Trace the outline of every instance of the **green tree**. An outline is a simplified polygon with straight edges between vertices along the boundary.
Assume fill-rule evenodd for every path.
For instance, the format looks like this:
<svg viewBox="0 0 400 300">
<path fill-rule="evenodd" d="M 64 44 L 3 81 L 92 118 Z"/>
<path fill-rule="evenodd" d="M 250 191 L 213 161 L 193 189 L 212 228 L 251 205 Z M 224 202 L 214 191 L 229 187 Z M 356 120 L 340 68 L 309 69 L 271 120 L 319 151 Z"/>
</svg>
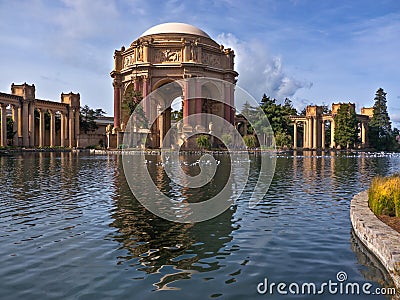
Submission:
<svg viewBox="0 0 400 300">
<path fill-rule="evenodd" d="M 201 149 L 210 149 L 211 147 L 210 139 L 208 135 L 202 134 L 204 135 L 201 135 L 197 136 L 196 141 L 197 146 Z"/>
<path fill-rule="evenodd" d="M 257 145 L 257 140 L 255 136 L 253 135 L 245 135 L 243 138 L 245 144 L 247 148 L 255 148 Z"/>
<path fill-rule="evenodd" d="M 7 124 L 6 122 L 7 132 L 7 138 L 8 140 L 12 140 L 14 137 L 14 135 L 18 132 L 13 130 L 14 128 L 13 129 L 14 122 L 11 118 L 7 118 Z"/>
<path fill-rule="evenodd" d="M 222 134 L 221 138 L 223 143 L 225 143 L 223 144 L 227 146 L 231 145 L 232 141 L 232 135 L 227 133 L 223 133 L 225 134 Z"/>
<path fill-rule="evenodd" d="M 98 117 L 104 116 L 105 112 L 101 109 L 93 109 L 86 105 L 83 107 L 81 107 L 80 112 L 80 130 L 81 130 L 85 133 L 89 132 L 90 131 L 95 131 L 98 127 L 95 121 Z"/>
<path fill-rule="evenodd" d="M 136 91 L 133 89 L 127 89 L 124 95 L 123 100 L 123 108 L 127 112 L 129 117 L 135 112 L 135 122 L 137 123 L 138 127 L 143 127 L 147 128 L 148 124 L 148 121 L 145 115 L 143 108 L 140 104 L 140 103 L 143 99 L 143 97 L 140 91 Z"/>
<path fill-rule="evenodd" d="M 290 148 L 292 145 L 292 137 L 288 134 L 284 132 L 280 131 L 275 134 L 275 140 L 276 146 L 281 147 L 285 147 Z"/>
<path fill-rule="evenodd" d="M 368 132 L 369 142 L 372 147 L 378 150 L 389 150 L 393 147 L 394 143 L 394 139 L 393 134 L 391 128 L 391 124 L 387 109 L 387 105 L 386 94 L 382 88 L 379 88 L 375 94 L 373 110 L 373 115 L 369 123 L 369 130 Z"/>
<path fill-rule="evenodd" d="M 338 145 L 342 148 L 350 148 L 354 147 L 354 146 L 357 141 L 358 136 L 358 132 L 356 114 L 354 106 L 349 104 L 342 104 L 341 103 L 336 115 L 334 116 L 335 126 L 335 137 L 334 139 L 337 145 Z"/>
</svg>

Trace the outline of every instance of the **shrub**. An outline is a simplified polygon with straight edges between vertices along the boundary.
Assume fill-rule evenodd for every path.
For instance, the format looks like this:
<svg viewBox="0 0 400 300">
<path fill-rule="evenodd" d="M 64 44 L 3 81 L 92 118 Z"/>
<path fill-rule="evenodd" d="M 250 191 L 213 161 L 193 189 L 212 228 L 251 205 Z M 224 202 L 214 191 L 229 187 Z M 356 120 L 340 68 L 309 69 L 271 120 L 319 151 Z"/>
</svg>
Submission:
<svg viewBox="0 0 400 300">
<path fill-rule="evenodd" d="M 196 139 L 196 143 L 199 148 L 204 149 L 210 149 L 211 147 L 211 145 L 210 140 L 208 135 L 199 135 Z"/>
<path fill-rule="evenodd" d="M 245 135 L 243 138 L 245 144 L 247 148 L 255 148 L 257 145 L 257 140 L 255 136 L 253 135 Z"/>
<path fill-rule="evenodd" d="M 378 177 L 374 178 L 372 182 L 368 192 L 368 196 L 369 206 L 374 213 L 378 215 L 385 214 L 391 216 L 395 216 L 400 217 L 400 174 L 396 174 L 388 177 Z"/>
</svg>

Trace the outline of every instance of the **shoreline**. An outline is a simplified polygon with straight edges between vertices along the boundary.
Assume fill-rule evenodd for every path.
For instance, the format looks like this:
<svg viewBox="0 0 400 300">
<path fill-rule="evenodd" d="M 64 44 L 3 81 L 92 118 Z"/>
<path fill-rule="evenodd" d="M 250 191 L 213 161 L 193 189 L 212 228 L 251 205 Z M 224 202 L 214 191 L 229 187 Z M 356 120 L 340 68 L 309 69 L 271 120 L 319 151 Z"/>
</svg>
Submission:
<svg viewBox="0 0 400 300">
<path fill-rule="evenodd" d="M 376 256 L 386 269 L 392 278 L 396 287 L 400 290 L 400 233 L 395 230 L 380 220 L 378 218 L 370 209 L 368 205 L 368 191 L 366 190 L 354 196 L 351 202 L 350 209 L 350 218 L 354 232 L 367 249 Z"/>
</svg>

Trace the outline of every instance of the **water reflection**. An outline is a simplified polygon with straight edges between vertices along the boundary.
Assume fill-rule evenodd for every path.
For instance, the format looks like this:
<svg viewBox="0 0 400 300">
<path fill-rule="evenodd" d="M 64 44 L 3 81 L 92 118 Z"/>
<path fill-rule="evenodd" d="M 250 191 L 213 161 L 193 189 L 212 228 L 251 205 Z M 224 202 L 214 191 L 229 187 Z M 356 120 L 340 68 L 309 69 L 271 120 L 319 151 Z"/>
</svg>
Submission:
<svg viewBox="0 0 400 300">
<path fill-rule="evenodd" d="M 47 153 L 25 154 L 0 158 L 0 266 L 0 298 L 14 299 L 85 298 L 196 299 L 219 297 L 229 299 L 257 299 L 256 285 L 266 276 L 272 281 L 297 282 L 324 282 L 334 277 L 338 271 L 346 271 L 350 278 L 356 282 L 371 281 L 375 286 L 387 284 L 387 273 L 359 247 L 350 234 L 349 206 L 353 195 L 366 188 L 375 174 L 386 175 L 400 170 L 400 156 L 385 156 L 377 157 L 361 153 L 348 155 L 328 152 L 278 153 L 276 172 L 269 191 L 255 209 L 249 209 L 248 202 L 259 171 L 260 156 L 250 155 L 250 176 L 243 194 L 231 208 L 212 220 L 196 224 L 181 224 L 168 222 L 151 214 L 133 198 L 123 173 L 121 157 L 117 155 L 93 156 L 68 153 Z M 177 197 L 200 197 L 217 192 L 221 184 L 217 181 L 224 176 L 224 158 L 220 157 L 222 172 L 203 194 L 180 188 L 164 176 L 158 156 L 147 156 L 154 181 L 165 193 Z M 196 168 L 186 167 L 187 172 L 196 172 Z M 197 158 L 187 157 L 187 165 Z M 270 295 L 268 299 L 279 299 L 278 295 Z M 140 187 L 142 178 L 138 175 L 137 183 Z M 326 294 L 317 299 L 331 299 Z M 383 299 L 379 295 L 370 299 Z"/>
<path fill-rule="evenodd" d="M 172 286 L 172 282 L 190 278 L 193 273 L 216 271 L 222 266 L 219 258 L 231 254 L 223 249 L 232 239 L 231 233 L 234 229 L 231 221 L 236 208 L 229 209 L 219 216 L 205 222 L 194 224 L 185 224 L 166 221 L 154 215 L 148 211 L 134 198 L 124 177 L 123 173 L 117 171 L 114 178 L 116 191 L 114 199 L 115 208 L 112 214 L 113 221 L 110 226 L 117 228 L 117 233 L 112 236 L 114 240 L 119 242 L 126 253 L 118 257 L 118 264 L 132 267 L 147 274 L 158 273 L 162 277 L 152 284 L 159 290 L 176 288 Z M 149 163 L 153 178 L 158 187 L 166 193 L 173 191 L 171 181 L 166 176 L 160 165 L 160 157 L 154 156 L 145 157 Z M 206 192 L 214 193 L 218 186 L 211 188 Z M 180 191 L 183 196 L 187 197 L 189 191 Z M 143 279 L 146 275 L 137 275 L 135 279 Z M 192 170 L 187 167 L 186 172 L 196 172 L 196 168 Z M 121 160 L 117 158 L 119 166 L 122 170 Z M 193 157 L 187 162 L 191 162 L 197 158 Z"/>
</svg>

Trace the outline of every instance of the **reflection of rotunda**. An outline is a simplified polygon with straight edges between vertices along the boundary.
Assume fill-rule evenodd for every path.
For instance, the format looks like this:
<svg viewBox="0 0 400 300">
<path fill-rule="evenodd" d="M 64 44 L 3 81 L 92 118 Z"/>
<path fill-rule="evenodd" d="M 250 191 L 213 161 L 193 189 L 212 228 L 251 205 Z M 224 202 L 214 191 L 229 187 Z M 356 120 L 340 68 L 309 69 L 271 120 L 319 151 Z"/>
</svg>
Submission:
<svg viewBox="0 0 400 300">
<path fill-rule="evenodd" d="M 124 130 L 129 118 L 129 114 L 124 103 L 129 95 L 140 93 L 144 98 L 152 92 L 162 86 L 180 79 L 207 77 L 225 81 L 230 84 L 220 84 L 199 80 L 197 84 L 185 84 L 184 80 L 171 86 L 172 91 L 169 91 L 169 99 L 155 105 L 147 104 L 144 108 L 145 115 L 156 117 L 159 111 L 163 111 L 151 127 L 147 145 L 154 148 L 162 147 L 162 141 L 171 126 L 171 110 L 170 106 L 173 100 L 179 97 L 183 99 L 183 119 L 193 114 L 204 113 L 216 115 L 223 118 L 233 125 L 234 121 L 234 85 L 238 74 L 234 69 L 234 51 L 218 44 L 206 33 L 200 29 L 191 25 L 182 23 L 166 23 L 152 27 L 146 31 L 127 48 L 123 47 L 114 53 L 114 69 L 111 73 L 114 89 L 114 132 L 117 133 Z M 198 119 L 200 123 L 192 124 L 187 120 L 183 125 L 185 130 L 192 130 L 199 125 L 206 129 L 209 125 L 205 120 Z M 224 99 L 225 104 L 211 99 Z"/>
</svg>

